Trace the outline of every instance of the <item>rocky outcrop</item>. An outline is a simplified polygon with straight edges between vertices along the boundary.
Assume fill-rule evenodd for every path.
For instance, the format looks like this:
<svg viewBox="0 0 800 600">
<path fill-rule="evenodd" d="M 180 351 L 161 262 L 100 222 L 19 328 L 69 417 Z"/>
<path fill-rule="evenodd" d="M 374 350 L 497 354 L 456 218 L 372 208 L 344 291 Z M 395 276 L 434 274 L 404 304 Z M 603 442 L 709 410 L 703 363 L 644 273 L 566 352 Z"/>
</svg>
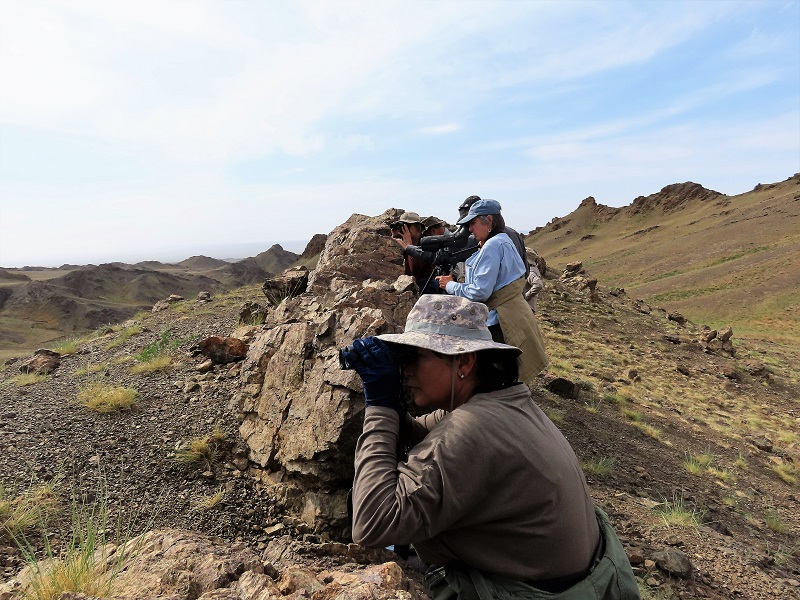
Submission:
<svg viewBox="0 0 800 600">
<path fill-rule="evenodd" d="M 394 209 L 378 217 L 353 216 L 330 234 L 315 271 L 309 276 L 307 292 L 293 298 L 286 298 L 265 316 L 264 329 L 254 338 L 241 370 L 242 388 L 235 401 L 243 419 L 239 430 L 248 447 L 250 458 L 270 492 L 316 531 L 344 540 L 349 534 L 346 518 L 346 494 L 353 476 L 353 452 L 362 424 L 363 400 L 360 381 L 354 372 L 340 370 L 337 350 L 361 336 L 401 331 L 407 315 L 417 298 L 413 280 L 403 274 L 402 255 L 390 238 L 386 222 L 395 216 Z"/>
<path fill-rule="evenodd" d="M 130 600 L 148 598 L 169 598 L 175 600 L 277 600 L 283 598 L 317 598 L 349 600 L 376 600 L 429 598 L 419 577 L 412 571 L 404 573 L 398 557 L 385 550 L 369 550 L 358 546 L 331 543 L 316 544 L 293 541 L 287 536 L 273 540 L 260 556 L 243 544 L 232 545 L 197 532 L 171 529 L 151 531 L 120 546 L 106 546 L 98 549 L 94 559 L 103 573 L 116 576 L 110 592 L 102 596 L 114 600 Z M 0 586 L 0 597 L 17 597 L 32 589 L 33 569 L 27 567 L 13 580 Z M 60 597 L 64 600 L 89 600 L 87 595 L 67 591 Z"/>
<path fill-rule="evenodd" d="M 587 294 L 591 302 L 599 302 L 600 298 L 597 289 L 597 279 L 592 277 L 587 274 L 581 262 L 574 262 L 566 265 L 566 266 L 560 277 L 560 281 L 580 294 Z"/>
<path fill-rule="evenodd" d="M 270 305 L 276 305 L 287 298 L 292 298 L 298 296 L 306 291 L 308 283 L 309 274 L 307 268 L 302 266 L 285 270 L 280 276 L 267 279 L 262 285 L 262 289 Z"/>
<path fill-rule="evenodd" d="M 705 324 L 697 336 L 698 342 L 703 350 L 708 353 L 714 353 L 732 357 L 736 355 L 732 340 L 733 334 L 732 328 L 728 326 L 718 331 L 709 327 Z"/>
<path fill-rule="evenodd" d="M 167 298 L 159 301 L 154 304 L 150 312 L 159 312 L 165 310 L 175 303 L 184 301 L 186 299 L 180 295 L 174 294 L 169 294 L 171 295 Z"/>
<path fill-rule="evenodd" d="M 698 201 L 702 202 L 724 198 L 725 195 L 713 190 L 708 189 L 699 184 L 690 182 L 672 184 L 664 187 L 657 193 L 646 196 L 640 196 L 635 199 L 630 206 L 625 209 L 629 216 L 635 215 L 644 212 L 652 211 L 658 208 L 665 212 L 673 211 L 692 201 Z"/>
<path fill-rule="evenodd" d="M 320 254 L 324 248 L 327 241 L 328 236 L 324 234 L 315 234 L 308 243 L 300 256 L 300 259 L 308 259 Z"/>
<path fill-rule="evenodd" d="M 30 373 L 44 375 L 54 372 L 60 365 L 60 354 L 51 350 L 43 349 L 39 349 L 29 358 L 25 360 L 19 368 L 22 373 Z"/>
</svg>

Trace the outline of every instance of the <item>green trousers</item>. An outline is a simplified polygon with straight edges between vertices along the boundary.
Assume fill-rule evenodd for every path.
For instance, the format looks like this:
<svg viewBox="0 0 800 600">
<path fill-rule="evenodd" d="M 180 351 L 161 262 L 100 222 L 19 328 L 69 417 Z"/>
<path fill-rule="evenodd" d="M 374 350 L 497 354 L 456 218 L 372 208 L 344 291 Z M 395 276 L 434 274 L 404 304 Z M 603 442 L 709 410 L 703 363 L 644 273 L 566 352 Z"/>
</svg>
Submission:
<svg viewBox="0 0 800 600">
<path fill-rule="evenodd" d="M 552 593 L 538 589 L 519 581 L 496 575 L 487 574 L 465 565 L 439 567 L 428 572 L 425 578 L 435 600 L 639 600 L 640 596 L 636 580 L 625 552 L 606 514 L 600 508 L 594 507 L 605 544 L 605 552 L 586 577 L 562 592 Z"/>
</svg>

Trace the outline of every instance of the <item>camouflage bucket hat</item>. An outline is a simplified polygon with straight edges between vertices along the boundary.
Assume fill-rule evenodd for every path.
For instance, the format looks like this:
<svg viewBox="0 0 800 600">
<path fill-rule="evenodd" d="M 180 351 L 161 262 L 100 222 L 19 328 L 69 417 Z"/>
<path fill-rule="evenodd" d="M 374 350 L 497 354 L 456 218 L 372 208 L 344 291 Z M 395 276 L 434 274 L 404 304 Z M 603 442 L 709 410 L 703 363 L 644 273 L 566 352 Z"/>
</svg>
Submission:
<svg viewBox="0 0 800 600">
<path fill-rule="evenodd" d="M 489 349 L 508 350 L 519 354 L 521 350 L 513 346 L 493 341 L 487 325 L 488 309 L 484 304 L 470 301 L 462 297 L 446 295 L 426 294 L 419 299 L 408 315 L 404 333 L 398 334 L 384 334 L 376 336 L 383 341 L 423 348 L 448 355 L 453 355 Z"/>
<path fill-rule="evenodd" d="M 422 224 L 422 220 L 418 214 L 414 212 L 404 212 L 398 217 L 397 221 L 402 223 L 411 224 Z"/>
</svg>

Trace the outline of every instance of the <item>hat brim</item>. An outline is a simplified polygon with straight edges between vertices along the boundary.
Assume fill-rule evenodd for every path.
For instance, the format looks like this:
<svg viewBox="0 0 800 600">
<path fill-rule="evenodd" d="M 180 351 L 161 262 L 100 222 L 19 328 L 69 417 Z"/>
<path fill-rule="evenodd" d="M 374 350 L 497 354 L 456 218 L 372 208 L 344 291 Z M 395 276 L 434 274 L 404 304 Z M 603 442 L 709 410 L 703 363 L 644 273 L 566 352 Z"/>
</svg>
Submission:
<svg viewBox="0 0 800 600">
<path fill-rule="evenodd" d="M 456 225 L 461 225 L 466 224 L 473 220 L 479 216 L 482 216 L 478 214 L 468 213 L 466 216 L 460 219 L 456 222 Z"/>
<path fill-rule="evenodd" d="M 456 355 L 484 350 L 499 350 L 512 351 L 518 354 L 522 352 L 518 347 L 488 340 L 469 339 L 448 335 L 417 332 L 406 332 L 398 334 L 381 334 L 376 337 L 386 342 L 423 348 L 446 355 Z"/>
</svg>

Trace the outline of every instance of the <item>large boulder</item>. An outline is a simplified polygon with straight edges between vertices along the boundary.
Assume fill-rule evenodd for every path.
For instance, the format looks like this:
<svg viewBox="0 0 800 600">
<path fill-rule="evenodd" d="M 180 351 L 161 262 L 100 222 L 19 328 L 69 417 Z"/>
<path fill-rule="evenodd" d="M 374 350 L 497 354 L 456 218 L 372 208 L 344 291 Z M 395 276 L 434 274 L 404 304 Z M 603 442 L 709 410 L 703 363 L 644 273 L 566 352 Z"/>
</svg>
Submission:
<svg viewBox="0 0 800 600">
<path fill-rule="evenodd" d="M 394 214 L 394 210 L 378 217 L 353 216 L 330 234 L 315 271 L 309 276 L 307 292 L 285 300 L 266 315 L 265 327 L 253 340 L 241 370 L 241 389 L 235 400 L 242 417 L 240 432 L 247 444 L 256 473 L 268 487 L 273 499 L 304 520 L 314 530 L 342 540 L 349 536 L 345 498 L 353 477 L 353 453 L 363 420 L 363 394 L 357 373 L 341 370 L 337 352 L 357 337 L 402 331 L 406 317 L 417 298 L 413 280 L 403 274 L 402 252 L 390 238 L 386 223 Z"/>
<path fill-rule="evenodd" d="M 30 357 L 23 362 L 19 368 L 22 373 L 28 374 L 33 373 L 33 374 L 46 375 L 55 371 L 60 365 L 60 359 L 61 355 L 57 352 L 45 349 L 39 349 Z"/>
</svg>

